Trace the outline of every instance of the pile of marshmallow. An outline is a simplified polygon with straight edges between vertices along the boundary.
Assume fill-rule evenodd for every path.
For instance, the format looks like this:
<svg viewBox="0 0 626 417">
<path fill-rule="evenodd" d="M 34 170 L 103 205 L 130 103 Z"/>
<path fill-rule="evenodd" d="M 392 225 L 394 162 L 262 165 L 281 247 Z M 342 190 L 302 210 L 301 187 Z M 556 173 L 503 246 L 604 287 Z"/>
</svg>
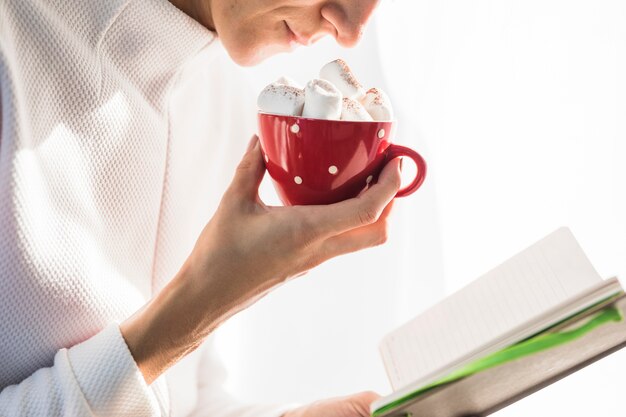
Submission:
<svg viewBox="0 0 626 417">
<path fill-rule="evenodd" d="M 309 81 L 304 88 L 287 77 L 282 77 L 262 90 L 257 102 L 260 111 L 266 113 L 321 119 L 355 121 L 389 121 L 393 119 L 393 112 L 390 101 L 383 91 L 376 88 L 372 88 L 366 91 L 343 60 L 338 59 L 323 66 L 319 74 L 320 78 Z"/>
</svg>

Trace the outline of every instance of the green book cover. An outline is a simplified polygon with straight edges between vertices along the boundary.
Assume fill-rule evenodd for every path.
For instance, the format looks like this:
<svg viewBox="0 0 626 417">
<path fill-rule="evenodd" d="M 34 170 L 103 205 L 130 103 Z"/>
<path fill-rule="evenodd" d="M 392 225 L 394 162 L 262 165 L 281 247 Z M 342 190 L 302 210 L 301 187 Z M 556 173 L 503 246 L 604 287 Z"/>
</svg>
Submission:
<svg viewBox="0 0 626 417">
<path fill-rule="evenodd" d="M 427 393 L 434 389 L 495 367 L 550 349 L 563 345 L 583 337 L 599 327 L 612 322 L 621 322 L 623 318 L 621 311 L 614 306 L 608 307 L 598 312 L 575 328 L 562 331 L 553 331 L 562 323 L 575 320 L 599 305 L 610 303 L 621 296 L 624 292 L 620 292 L 576 313 L 564 320 L 539 333 L 508 347 L 470 363 L 442 378 L 377 409 L 372 413 L 372 417 L 378 417 L 386 412 L 422 395 Z"/>
</svg>

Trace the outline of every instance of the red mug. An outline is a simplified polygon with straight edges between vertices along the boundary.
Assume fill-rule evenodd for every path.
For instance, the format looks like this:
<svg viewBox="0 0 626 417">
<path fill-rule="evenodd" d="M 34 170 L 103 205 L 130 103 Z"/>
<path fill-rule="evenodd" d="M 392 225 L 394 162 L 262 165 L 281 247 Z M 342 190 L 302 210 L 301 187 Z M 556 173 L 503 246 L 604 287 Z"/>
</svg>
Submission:
<svg viewBox="0 0 626 417">
<path fill-rule="evenodd" d="M 259 135 L 266 166 L 280 198 L 285 205 L 306 205 L 329 204 L 356 197 L 365 188 L 376 181 L 385 164 L 393 158 L 402 156 L 411 158 L 417 166 L 416 176 L 409 185 L 399 190 L 395 197 L 408 196 L 417 190 L 423 182 L 426 174 L 426 162 L 415 150 L 391 143 L 395 128 L 395 122 L 323 120 L 263 113 L 258 113 Z"/>
</svg>

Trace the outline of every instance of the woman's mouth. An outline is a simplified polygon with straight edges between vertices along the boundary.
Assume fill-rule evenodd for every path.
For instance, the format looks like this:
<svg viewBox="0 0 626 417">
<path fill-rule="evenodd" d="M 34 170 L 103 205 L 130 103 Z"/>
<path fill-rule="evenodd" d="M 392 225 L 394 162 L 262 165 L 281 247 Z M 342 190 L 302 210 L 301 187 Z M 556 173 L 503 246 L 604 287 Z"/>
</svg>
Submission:
<svg viewBox="0 0 626 417">
<path fill-rule="evenodd" d="M 300 45 L 306 46 L 309 45 L 309 41 L 298 34 L 292 30 L 288 23 L 284 21 L 288 34 L 289 44 L 294 47 Z"/>
</svg>

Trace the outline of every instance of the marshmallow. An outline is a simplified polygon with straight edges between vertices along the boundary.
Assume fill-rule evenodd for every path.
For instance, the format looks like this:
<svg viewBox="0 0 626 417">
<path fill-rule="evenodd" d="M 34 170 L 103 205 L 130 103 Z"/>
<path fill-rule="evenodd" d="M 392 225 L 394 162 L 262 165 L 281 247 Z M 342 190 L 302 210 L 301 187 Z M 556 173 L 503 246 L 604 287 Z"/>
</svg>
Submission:
<svg viewBox="0 0 626 417">
<path fill-rule="evenodd" d="M 362 104 L 375 121 L 388 121 L 393 120 L 393 111 L 390 100 L 382 90 L 376 88 L 372 88 L 367 91 L 364 99 L 362 100 Z"/>
<path fill-rule="evenodd" d="M 302 117 L 321 119 L 339 120 L 342 112 L 342 94 L 333 84 L 325 80 L 313 79 L 306 84 L 305 91 L 305 100 Z"/>
<path fill-rule="evenodd" d="M 344 60 L 338 59 L 323 66 L 320 72 L 320 78 L 329 81 L 335 85 L 342 93 L 346 97 L 361 101 L 365 95 L 365 91 L 363 87 L 356 78 Z"/>
<path fill-rule="evenodd" d="M 284 85 L 294 87 L 303 90 L 303 87 L 294 80 L 290 78 L 285 76 L 282 76 L 276 80 L 274 84 Z"/>
<path fill-rule="evenodd" d="M 303 110 L 305 99 L 304 91 L 295 87 L 282 84 L 272 83 L 266 87 L 260 94 L 257 101 L 257 105 L 262 112 L 292 116 L 300 116 Z"/>
<path fill-rule="evenodd" d="M 372 121 L 373 119 L 367 111 L 359 102 L 349 98 L 345 97 L 343 98 L 342 107 L 341 120 L 352 121 Z"/>
</svg>

